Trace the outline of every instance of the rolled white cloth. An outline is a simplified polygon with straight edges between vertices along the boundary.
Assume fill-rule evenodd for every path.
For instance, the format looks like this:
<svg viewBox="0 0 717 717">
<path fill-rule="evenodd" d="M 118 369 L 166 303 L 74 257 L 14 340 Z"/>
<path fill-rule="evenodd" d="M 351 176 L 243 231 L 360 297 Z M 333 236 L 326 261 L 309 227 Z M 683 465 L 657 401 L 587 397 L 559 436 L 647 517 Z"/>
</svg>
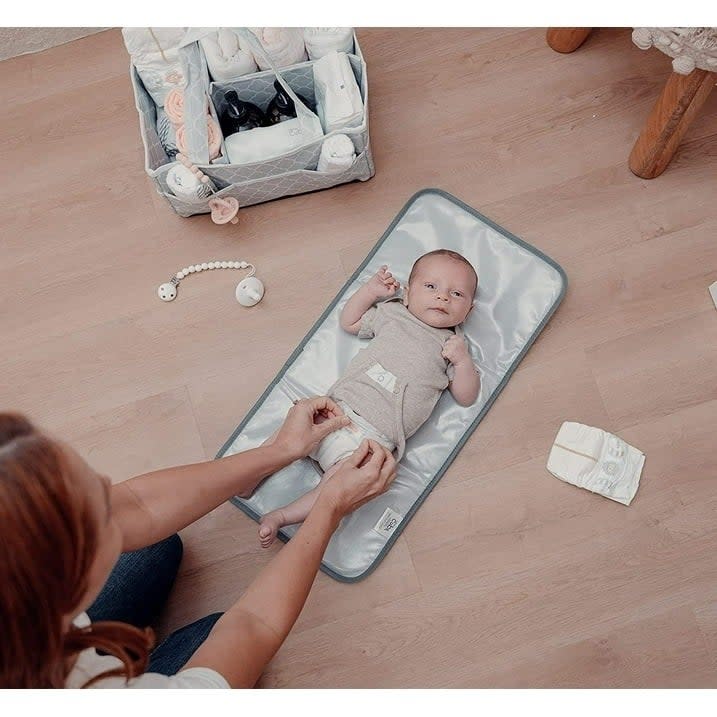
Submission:
<svg viewBox="0 0 717 717">
<path fill-rule="evenodd" d="M 354 49 L 353 28 L 349 27 L 308 27 L 304 29 L 304 41 L 308 55 L 310 60 L 317 60 L 332 51 L 352 53 Z"/>
<path fill-rule="evenodd" d="M 216 81 L 224 81 L 231 80 L 243 75 L 257 71 L 257 66 L 253 56 L 249 50 L 244 48 L 238 35 L 232 28 L 220 28 L 217 32 L 203 37 L 200 42 L 204 51 L 211 76 Z"/>
<path fill-rule="evenodd" d="M 364 115 L 364 109 L 361 93 L 346 53 L 332 51 L 314 63 L 313 68 L 317 113 L 326 134 L 339 129 L 361 126 Z"/>
<path fill-rule="evenodd" d="M 214 187 L 211 182 L 207 183 L 201 182 L 190 169 L 182 164 L 176 163 L 167 173 L 166 178 L 167 184 L 174 195 L 187 201 L 200 201 L 210 196 L 214 192 Z"/>
<path fill-rule="evenodd" d="M 285 28 L 267 27 L 265 28 L 249 28 L 256 36 L 276 66 L 280 68 L 306 61 L 307 57 L 303 36 L 303 30 L 299 28 Z M 271 69 L 261 58 L 254 57 L 255 61 L 261 70 Z"/>
<path fill-rule="evenodd" d="M 356 156 L 353 143 L 347 135 L 341 134 L 337 134 L 326 138 L 322 145 L 320 156 L 318 162 L 317 171 L 322 172 L 338 173 L 347 169 L 351 166 Z"/>
</svg>

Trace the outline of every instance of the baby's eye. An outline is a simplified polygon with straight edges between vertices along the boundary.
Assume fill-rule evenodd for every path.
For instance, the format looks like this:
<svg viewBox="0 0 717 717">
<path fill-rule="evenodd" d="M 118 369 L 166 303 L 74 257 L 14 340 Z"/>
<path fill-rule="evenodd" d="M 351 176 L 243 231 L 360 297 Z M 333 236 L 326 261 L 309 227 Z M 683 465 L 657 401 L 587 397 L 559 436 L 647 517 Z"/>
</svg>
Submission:
<svg viewBox="0 0 717 717">
<path fill-rule="evenodd" d="M 429 282 L 425 284 L 425 287 L 431 289 L 435 289 L 435 285 L 432 283 Z"/>
<path fill-rule="evenodd" d="M 461 292 L 456 290 L 451 292 L 452 296 L 457 297 L 455 298 L 460 298 L 464 295 Z"/>
</svg>

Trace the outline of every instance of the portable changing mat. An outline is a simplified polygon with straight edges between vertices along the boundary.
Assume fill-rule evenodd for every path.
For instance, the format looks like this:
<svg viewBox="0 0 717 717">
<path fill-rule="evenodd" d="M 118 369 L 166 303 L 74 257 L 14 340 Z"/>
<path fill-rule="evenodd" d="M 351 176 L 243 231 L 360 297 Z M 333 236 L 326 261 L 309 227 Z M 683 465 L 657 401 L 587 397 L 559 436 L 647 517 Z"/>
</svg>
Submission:
<svg viewBox="0 0 717 717">
<path fill-rule="evenodd" d="M 358 581 L 375 569 L 480 422 L 562 300 L 568 284 L 563 268 L 538 250 L 520 240 L 456 198 L 440 190 L 426 189 L 413 196 L 294 352 L 244 420 L 218 453 L 218 457 L 238 453 L 260 445 L 280 427 L 295 399 L 324 394 L 366 342 L 340 329 L 339 316 L 348 298 L 384 264 L 404 286 L 413 263 L 420 255 L 441 247 L 462 253 L 476 268 L 480 279 L 476 304 L 462 328 L 481 377 L 481 392 L 473 406 L 461 408 L 446 389 L 427 422 L 409 439 L 395 479 L 388 491 L 344 518 L 326 549 L 321 570 L 338 580 L 348 582 Z M 232 502 L 254 520 L 292 501 L 317 485 L 320 476 L 309 458 L 295 462 L 265 480 L 249 499 L 233 498 Z M 299 526 L 285 526 L 278 534 L 285 541 L 294 535 Z"/>
</svg>

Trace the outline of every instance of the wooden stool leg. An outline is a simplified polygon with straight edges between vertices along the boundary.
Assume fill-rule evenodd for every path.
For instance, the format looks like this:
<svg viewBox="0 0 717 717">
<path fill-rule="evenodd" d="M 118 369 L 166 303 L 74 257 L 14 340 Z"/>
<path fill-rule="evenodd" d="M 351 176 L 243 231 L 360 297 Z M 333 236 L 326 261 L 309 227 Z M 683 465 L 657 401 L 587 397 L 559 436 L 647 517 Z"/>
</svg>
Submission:
<svg viewBox="0 0 717 717">
<path fill-rule="evenodd" d="M 673 74 L 669 77 L 642 130 L 631 152 L 629 159 L 630 170 L 639 177 L 650 179 L 660 175 L 668 165 L 688 127 L 707 98 L 717 78 L 717 74 L 696 68 L 688 75 Z"/>
<path fill-rule="evenodd" d="M 591 33 L 592 28 L 548 28 L 546 35 L 547 44 L 554 50 L 563 53 L 571 53 L 580 47 Z"/>
</svg>

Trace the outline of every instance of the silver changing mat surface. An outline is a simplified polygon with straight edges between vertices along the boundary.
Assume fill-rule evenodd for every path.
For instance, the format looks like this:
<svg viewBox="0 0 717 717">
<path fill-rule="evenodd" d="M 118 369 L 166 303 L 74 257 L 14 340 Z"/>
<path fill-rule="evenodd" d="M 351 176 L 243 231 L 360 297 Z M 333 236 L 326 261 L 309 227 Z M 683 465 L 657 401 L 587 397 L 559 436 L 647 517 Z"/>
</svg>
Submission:
<svg viewBox="0 0 717 717">
<path fill-rule="evenodd" d="M 568 285 L 564 270 L 551 259 L 442 190 L 426 189 L 413 196 L 291 356 L 268 388 L 220 451 L 217 457 L 238 453 L 260 445 L 281 425 L 294 399 L 325 394 L 365 342 L 341 330 L 338 316 L 349 297 L 385 263 L 403 286 L 414 261 L 422 254 L 441 247 L 461 252 L 476 268 L 480 277 L 476 305 L 464 325 L 465 335 L 482 378 L 480 395 L 474 406 L 460 407 L 446 390 L 428 421 L 410 440 L 391 489 L 344 519 L 331 540 L 322 561 L 322 570 L 337 580 L 350 582 L 362 579 L 378 565 L 494 402 L 519 363 L 562 300 Z M 304 458 L 266 479 L 249 499 L 233 498 L 234 504 L 255 520 L 302 495 L 316 485 L 320 478 L 312 463 Z M 286 542 L 299 526 L 286 526 L 278 536 Z"/>
</svg>

